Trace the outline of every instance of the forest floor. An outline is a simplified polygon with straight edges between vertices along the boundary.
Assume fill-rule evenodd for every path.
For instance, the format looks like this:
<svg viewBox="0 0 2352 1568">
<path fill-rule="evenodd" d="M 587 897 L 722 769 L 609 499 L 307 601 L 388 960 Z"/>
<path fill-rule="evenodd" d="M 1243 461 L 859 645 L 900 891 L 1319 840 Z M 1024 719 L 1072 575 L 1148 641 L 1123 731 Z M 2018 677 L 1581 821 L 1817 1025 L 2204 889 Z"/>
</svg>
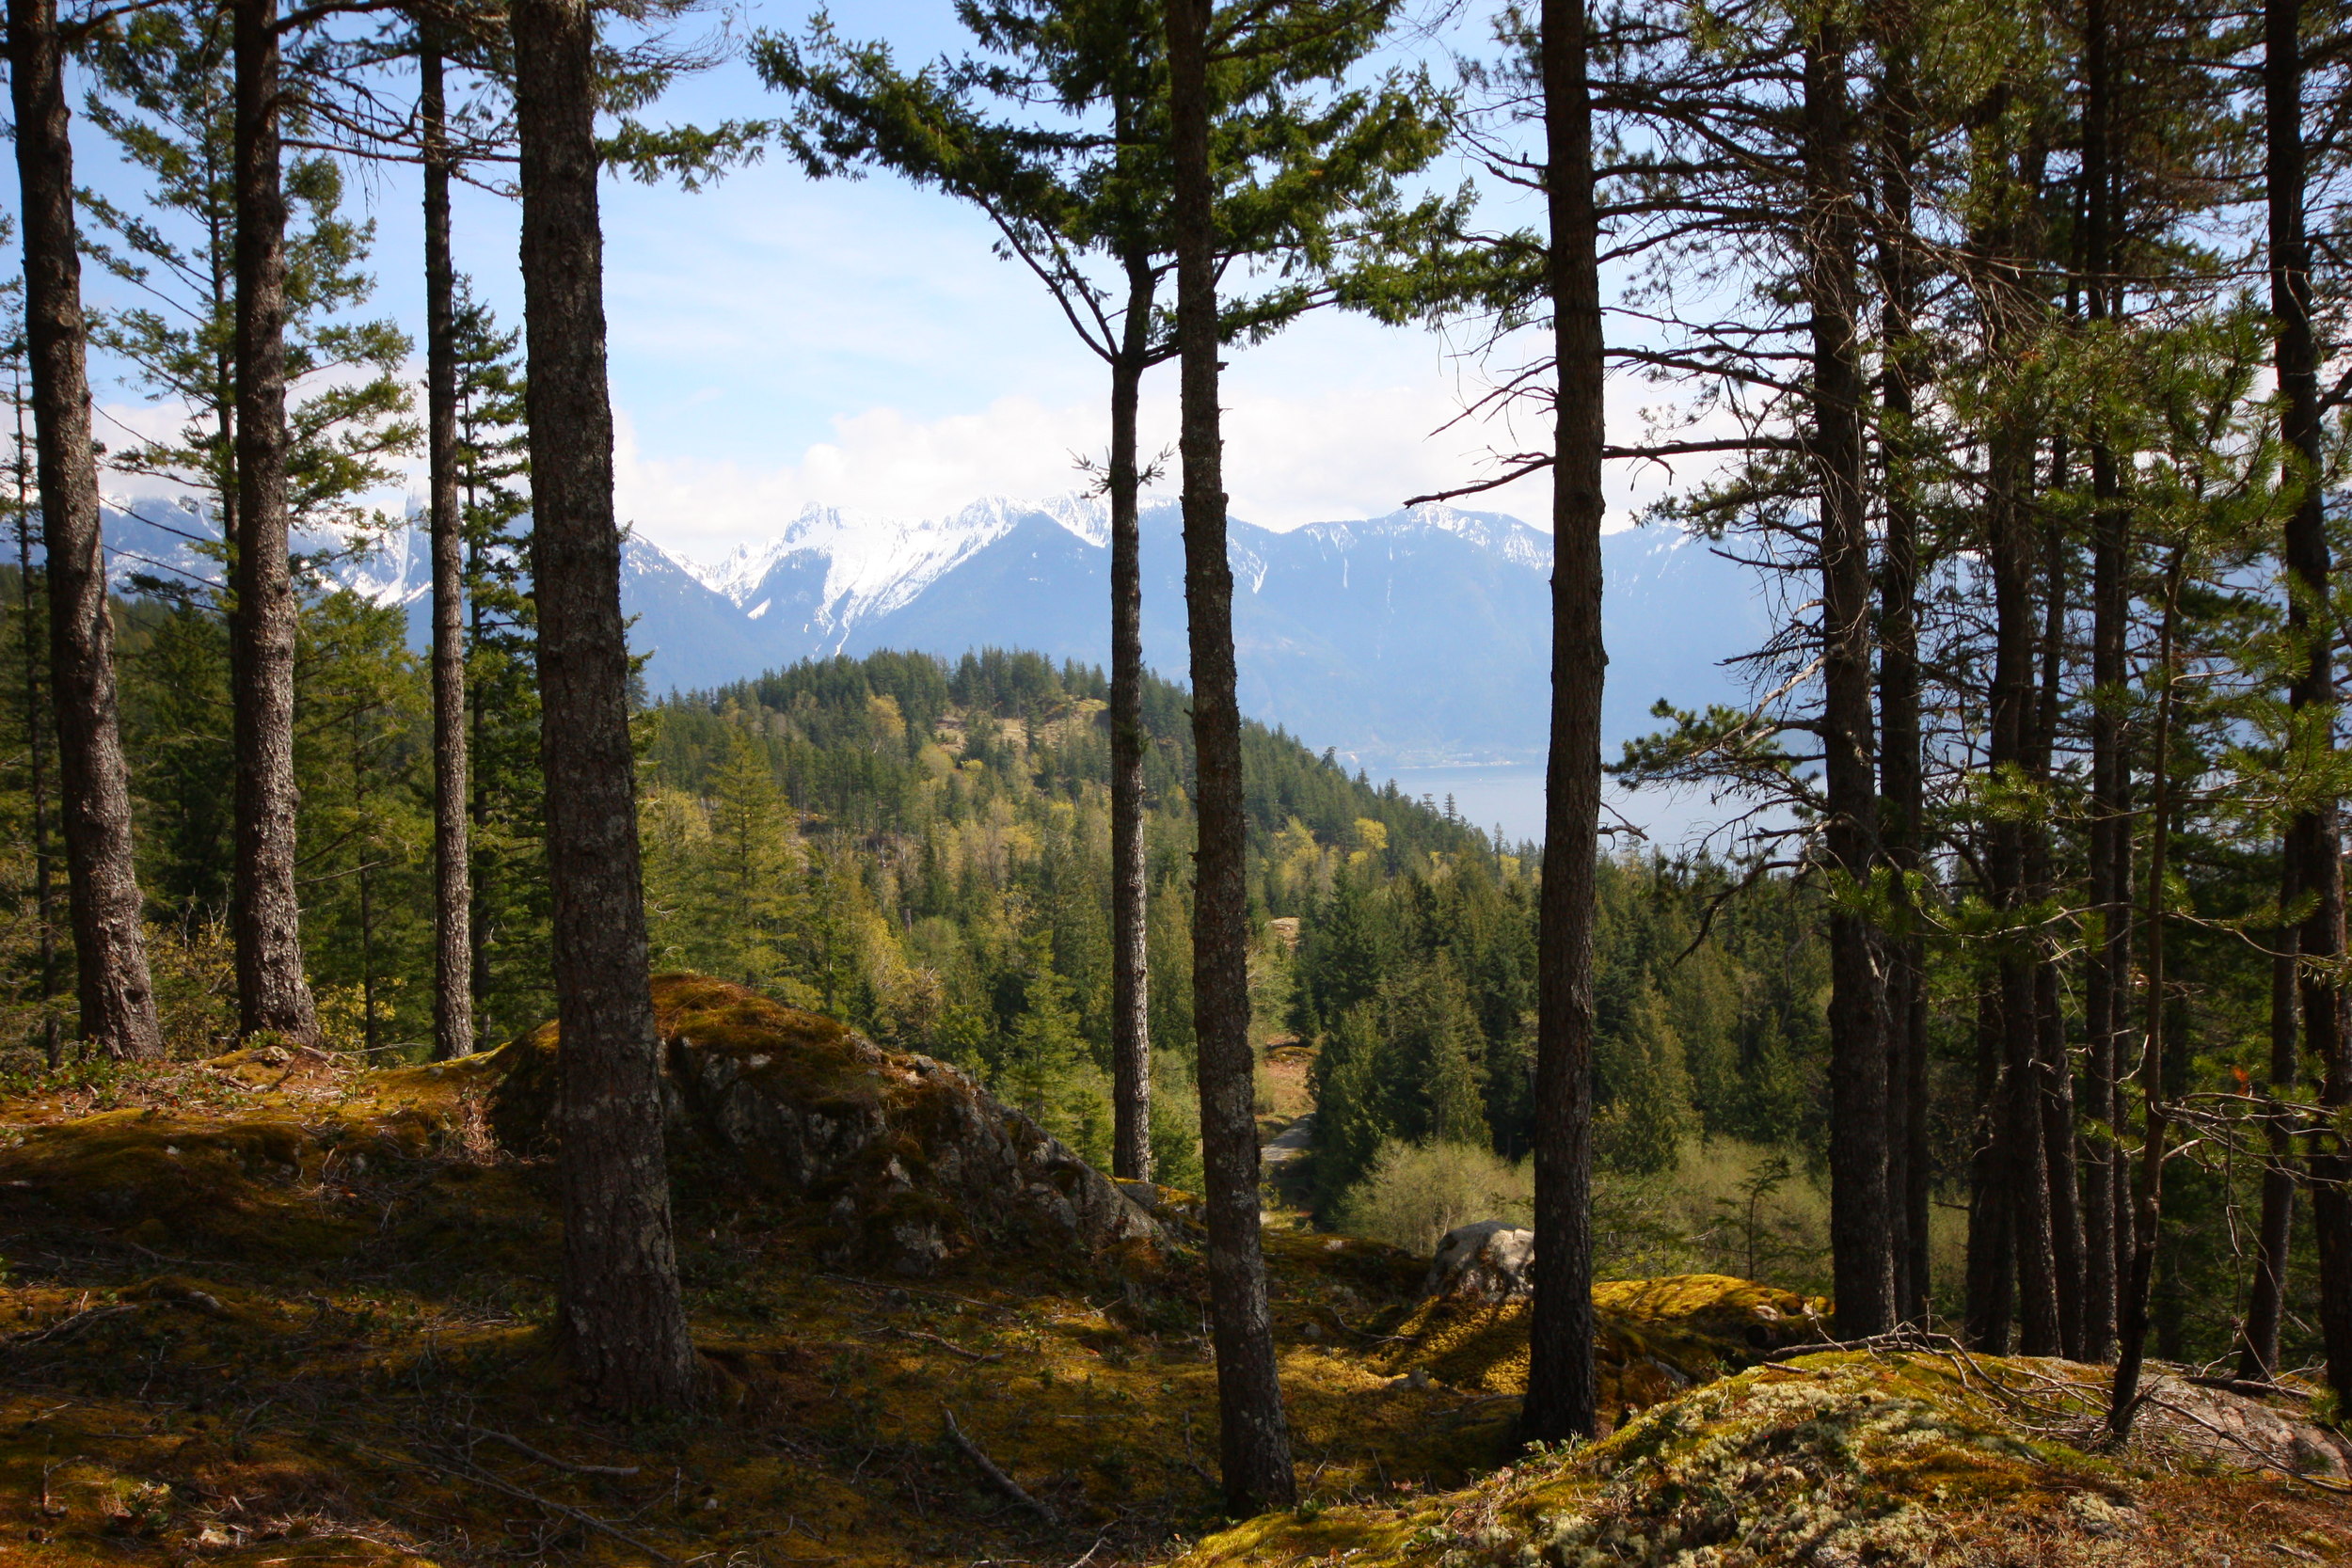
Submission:
<svg viewBox="0 0 2352 1568">
<path fill-rule="evenodd" d="M 485 1111 L 502 1059 L 376 1070 L 319 1053 L 268 1050 L 142 1069 L 86 1069 L 0 1100 L 0 1563 L 405 1567 L 518 1561 L 780 1565 L 1190 1562 L 1705 1563 L 2352 1561 L 2352 1515 L 2335 1497 L 2157 1441 L 2120 1460 L 2080 1447 L 2081 1403 L 2027 1364 L 1826 1357 L 1718 1378 L 1765 1343 L 1819 1333 L 1819 1303 L 1719 1276 L 1603 1286 L 1600 1354 L 1609 1443 L 1512 1464 L 1510 1430 L 1526 1360 L 1522 1309 L 1416 1302 L 1425 1260 L 1392 1248 L 1278 1224 L 1265 1232 L 1277 1339 L 1305 1501 L 1297 1512 L 1231 1527 L 1215 1488 L 1216 1404 L 1198 1260 L 1184 1243 L 1153 1262 L 1029 1252 L 966 1259 L 932 1279 L 877 1278 L 824 1254 L 822 1212 L 691 1148 L 676 1156 L 679 1257 L 710 1396 L 697 1415 L 631 1427 L 578 1408 L 548 1347 L 559 1229 L 555 1166 L 500 1149 Z M 1708 1497 L 1753 1512 L 1794 1555 L 1700 1555 Z"/>
</svg>

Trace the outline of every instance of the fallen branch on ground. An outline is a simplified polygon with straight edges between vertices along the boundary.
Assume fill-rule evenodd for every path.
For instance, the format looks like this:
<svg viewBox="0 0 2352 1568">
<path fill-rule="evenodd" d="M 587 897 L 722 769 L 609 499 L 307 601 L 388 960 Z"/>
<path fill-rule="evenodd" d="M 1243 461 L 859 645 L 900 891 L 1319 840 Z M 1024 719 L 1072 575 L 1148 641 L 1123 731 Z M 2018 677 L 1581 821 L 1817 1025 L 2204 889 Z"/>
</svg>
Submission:
<svg viewBox="0 0 2352 1568">
<path fill-rule="evenodd" d="M 530 1502 L 632 1547 L 663 1563 L 676 1564 L 677 1560 L 649 1544 L 585 1512 L 548 1498 L 506 1481 L 469 1463 L 458 1469 L 420 1460 L 422 1466 L 452 1478 L 471 1481 L 520 1500 Z"/>
<path fill-rule="evenodd" d="M 558 1469 L 574 1473 L 616 1477 L 633 1477 L 640 1473 L 639 1465 L 612 1466 L 568 1462 L 545 1453 L 511 1434 L 492 1429 L 469 1426 L 465 1429 L 477 1435 L 498 1441 L 532 1460 Z"/>
<path fill-rule="evenodd" d="M 893 1326 L 884 1330 L 888 1333 L 934 1344 L 957 1355 L 975 1362 L 993 1362 L 1004 1359 L 1001 1353 L 985 1353 L 976 1352 L 937 1334 L 914 1329 Z"/>
<path fill-rule="evenodd" d="M 946 1433 L 956 1445 L 1009 1499 L 1033 1512 L 1048 1525 L 1058 1528 L 1061 1522 L 1054 1510 L 1029 1494 L 995 1464 L 960 1428 L 951 1409 L 943 1402 L 940 1407 L 945 1419 Z"/>
</svg>

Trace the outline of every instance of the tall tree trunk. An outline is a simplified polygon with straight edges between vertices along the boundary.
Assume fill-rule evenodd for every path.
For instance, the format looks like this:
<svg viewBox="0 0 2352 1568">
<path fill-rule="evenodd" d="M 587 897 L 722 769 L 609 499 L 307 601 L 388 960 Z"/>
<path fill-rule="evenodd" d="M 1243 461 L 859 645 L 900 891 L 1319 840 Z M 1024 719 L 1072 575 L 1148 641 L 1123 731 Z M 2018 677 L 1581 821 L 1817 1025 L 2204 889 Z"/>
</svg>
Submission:
<svg viewBox="0 0 2352 1568">
<path fill-rule="evenodd" d="M 16 482 L 16 534 L 20 573 L 20 626 L 24 694 L 28 801 L 33 835 L 37 934 L 38 994 L 44 1003 L 55 995 L 56 957 L 47 748 L 42 720 L 40 636 L 35 608 L 35 569 L 32 562 L 33 493 L 30 472 L 30 441 L 21 381 L 17 385 Z M 48 1022 L 54 1035 L 55 1020 Z"/>
<path fill-rule="evenodd" d="M 1881 98 L 1880 193 L 1884 227 L 1877 257 L 1883 302 L 1882 454 L 1886 530 L 1879 588 L 1881 843 L 1889 866 L 1900 877 L 1916 876 L 1924 867 L 1924 805 L 1918 647 L 1919 525 L 1913 428 L 1916 392 L 1925 373 L 1915 334 L 1918 294 L 1913 223 L 1918 114 L 1915 76 L 1915 22 L 1907 7 L 1896 7 L 1886 40 Z M 1895 1228 L 1897 1316 L 1903 1323 L 1925 1324 L 1930 1308 L 1930 1210 L 1931 1168 L 1928 1145 L 1927 1012 L 1923 949 L 1913 895 L 1906 889 L 1901 900 L 1915 921 L 1888 953 L 1889 1196 L 1899 1220 Z"/>
<path fill-rule="evenodd" d="M 271 1032 L 303 1042 L 317 1037 L 316 1016 L 303 971 L 296 883 L 296 802 L 293 744 L 296 605 L 289 565 L 285 202 L 280 175 L 281 72 L 276 0 L 231 0 L 236 113 L 234 143 L 237 537 L 233 566 L 235 802 L 233 925 L 241 1032 Z"/>
<path fill-rule="evenodd" d="M 1828 813 L 1823 840 L 1829 867 L 1857 885 L 1873 876 L 1878 831 L 1872 714 L 1871 567 L 1863 485 L 1862 375 L 1856 325 L 1859 229 L 1854 208 L 1847 38 L 1837 23 L 1823 20 L 1808 41 L 1804 59 L 1804 293 L 1812 319 L 1813 460 L 1819 487 L 1824 690 L 1821 722 Z M 1876 932 L 1862 911 L 1841 900 L 1830 917 L 1832 1125 L 1830 1152 L 1833 1275 L 1838 1331 L 1851 1338 L 1884 1331 L 1896 1321 L 1887 1187 L 1887 1065 L 1883 1026 L 1884 993 Z"/>
<path fill-rule="evenodd" d="M 2011 1210 L 2011 1242 L 2016 1257 L 2021 1352 L 2030 1355 L 2054 1355 L 2061 1351 L 2046 1157 L 2041 1113 L 2040 1044 L 2032 939 L 2013 928 L 1999 937 L 1996 957 L 2004 1082 L 2001 1129 L 1996 1147 Z M 2033 611 L 2028 532 L 2021 490 L 2026 455 L 2012 416 L 2002 415 L 1992 444 L 1986 521 L 1995 623 L 1989 765 L 1994 773 L 2023 777 L 2031 760 Z M 2006 815 L 1990 824 L 1986 863 L 1993 902 L 2011 922 L 2022 920 L 2026 900 L 2026 826 Z"/>
<path fill-rule="evenodd" d="M 1146 1181 L 1153 1176 L 1151 1132 L 1152 1066 L 1149 1023 L 1148 914 L 1149 897 L 1144 773 L 1147 745 L 1142 714 L 1141 590 L 1137 441 L 1139 390 L 1149 347 L 1154 279 L 1147 257 L 1129 257 L 1126 265 L 1129 286 L 1120 346 L 1112 359 L 1111 438 L 1107 480 L 1110 518 L 1112 655 L 1110 709 L 1112 875 L 1114 1175 Z"/>
<path fill-rule="evenodd" d="M 2310 247 L 2306 232 L 2306 158 L 2302 126 L 2303 73 L 2299 0 L 2265 0 L 2264 71 L 2270 284 L 2276 368 L 2282 405 L 2280 433 L 2300 494 L 2285 527 L 2284 547 L 2290 592 L 2290 632 L 2303 657 L 2289 694 L 2298 740 L 2324 760 L 2332 750 L 2337 701 L 2332 652 L 2338 630 L 2329 610 L 2331 559 L 2325 515 L 2318 347 L 2312 321 Z M 2348 1041 L 2334 967 L 2344 952 L 2344 889 L 2336 800 L 2306 801 L 2289 823 L 2286 847 L 2298 896 L 2312 902 L 2299 935 L 2300 1010 L 2305 1049 L 2321 1075 L 2321 1104 L 2330 1111 L 2352 1104 L 2352 1041 Z M 2312 1202 L 2320 1262 L 2320 1318 L 2329 1382 L 2341 1400 L 2352 1401 L 2352 1146 L 2338 1132 L 2313 1153 Z"/>
<path fill-rule="evenodd" d="M 1584 0 L 1544 0 L 1541 18 L 1556 397 L 1552 501 L 1554 546 L 1551 705 L 1539 932 L 1534 1148 L 1536 1236 L 1542 1262 L 1532 1309 L 1529 1377 L 1520 1427 L 1523 1439 L 1553 1442 L 1594 1435 L 1597 1420 L 1590 1197 L 1593 939 L 1600 790 L 1600 714 L 1607 659 L 1601 621 L 1605 349 L 1598 276 L 1587 14 Z"/>
<path fill-rule="evenodd" d="M 2164 1069 L 2165 936 L 2163 911 L 2170 822 L 2169 747 L 2174 701 L 2174 633 L 2185 549 L 2174 546 L 2168 564 L 2159 634 L 2157 672 L 2161 684 L 2153 743 L 2147 904 L 2144 920 L 2145 1006 L 2139 1071 L 2144 1115 L 2133 1217 L 2131 1259 L 2120 1310 L 2120 1344 L 2107 1420 L 2113 1438 L 2126 1439 L 2139 1402 L 2139 1382 L 2150 1324 L 2150 1299 L 2160 1231 L 2163 1164 L 2169 1127 Z"/>
<path fill-rule="evenodd" d="M 2263 1175 L 2254 1265 L 2242 1335 L 2237 1376 L 2251 1381 L 2270 1381 L 2277 1373 L 2292 1241 L 2296 1182 L 2292 1134 L 2296 1119 L 2292 1108 L 2301 1079 L 2298 1033 L 2296 927 L 2283 925 L 2272 938 L 2280 949 L 2272 958 L 2271 1040 L 2267 1103 L 2263 1117 L 2268 1150 Z M 2289 909 L 2296 899 L 2295 858 L 2281 846 L 2280 906 Z"/>
<path fill-rule="evenodd" d="M 2084 1243 L 2076 1174 L 2074 1098 L 2057 954 L 2046 935 L 2034 942 L 2035 1069 L 2033 1089 L 2042 1142 L 2059 1342 L 2063 1354 L 2080 1360 L 2084 1349 L 2083 1318 Z M 2039 786 L 2048 788 L 2060 709 L 2064 641 L 2068 605 L 2066 537 L 2055 521 L 2044 529 L 2044 590 L 2040 673 L 2027 769 Z M 2044 819 L 2034 822 L 2027 839 L 2026 881 L 2036 898 L 2052 896 L 2056 890 L 2051 830 Z M 2065 483 L 2066 446 L 2062 434 L 2055 439 L 2053 490 Z"/>
<path fill-rule="evenodd" d="M 1971 1189 L 1966 1259 L 1965 1332 L 1972 1347 L 1990 1354 L 2008 1354 L 2015 1303 L 2015 1255 L 2011 1244 L 2012 1212 L 2000 1147 L 2009 1083 L 2003 1069 L 1999 979 L 1996 970 L 1987 969 L 1979 975 L 1976 1029 L 1976 1098 L 1979 1117 L 1972 1128 Z"/>
<path fill-rule="evenodd" d="M 420 55 L 423 158 L 429 479 L 434 631 L 432 656 L 434 716 L 436 902 L 435 1058 L 447 1059 L 471 1054 L 474 1039 L 470 990 L 471 950 L 464 615 L 463 542 L 456 454 L 457 381 L 450 198 L 451 166 L 446 124 L 442 57 L 426 24 L 419 24 L 427 32 Z"/>
<path fill-rule="evenodd" d="M 2112 1343 L 2129 1242 L 2129 1196 L 2118 1085 L 2122 1069 L 2130 960 L 2131 835 L 2125 814 L 2129 774 L 2119 707 L 2124 698 L 2128 594 L 2126 571 L 2128 515 L 2121 503 L 2120 471 L 2103 429 L 2090 432 L 2092 491 L 2091 680 L 2088 895 L 2093 921 L 2083 982 L 2087 1037 L 2084 1115 L 2093 1141 L 2085 1164 L 2085 1357 L 2104 1361 Z M 2107 0 L 2086 0 L 2086 93 L 2083 158 L 2087 312 L 2094 325 L 2115 321 L 2114 241 L 2116 219 L 2110 149 L 2113 72 Z"/>
<path fill-rule="evenodd" d="M 574 1373 L 595 1403 L 620 1413 L 672 1411 L 692 1402 L 699 1376 L 678 1287 L 661 1120 L 660 1067 L 650 993 L 628 709 L 628 662 L 619 594 L 620 540 L 614 517 L 592 60 L 595 24 L 585 0 L 518 0 L 513 8 L 522 204 L 521 270 L 525 287 L 532 533 L 554 974 L 561 1032 L 561 1113 L 564 1231 L 559 1287 L 560 1335 Z"/>
<path fill-rule="evenodd" d="M 1195 747 L 1198 838 L 1194 927 L 1195 1018 L 1208 1220 L 1208 1267 L 1218 1378 L 1222 1476 L 1228 1508 L 1242 1515 L 1288 1505 L 1295 1499 L 1295 1481 L 1275 1355 L 1260 1232 L 1259 1148 L 1254 1120 L 1247 962 L 1246 830 L 1218 402 L 1218 334 L 1206 55 L 1213 0 L 1169 0 L 1167 9 L 1181 379 L 1182 488 Z"/>
<path fill-rule="evenodd" d="M 25 276 L 24 300 L 50 622 L 51 692 L 59 754 L 62 818 L 77 964 L 77 995 L 83 1037 L 116 1058 L 154 1058 L 164 1053 L 144 941 L 143 904 L 135 876 L 128 769 L 120 739 L 90 413 L 63 55 L 54 0 L 8 0 L 8 40 Z"/>
</svg>

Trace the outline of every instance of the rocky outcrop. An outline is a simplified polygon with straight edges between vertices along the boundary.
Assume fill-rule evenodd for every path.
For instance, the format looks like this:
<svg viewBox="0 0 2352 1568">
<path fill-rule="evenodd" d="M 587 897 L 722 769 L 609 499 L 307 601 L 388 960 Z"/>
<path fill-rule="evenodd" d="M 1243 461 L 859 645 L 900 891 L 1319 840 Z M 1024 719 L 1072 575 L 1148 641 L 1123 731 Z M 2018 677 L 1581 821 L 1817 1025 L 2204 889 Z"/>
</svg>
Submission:
<svg viewBox="0 0 2352 1568">
<path fill-rule="evenodd" d="M 1534 1235 L 1532 1230 L 1491 1220 L 1457 1227 L 1440 1239 L 1421 1292 L 1422 1300 L 1442 1299 L 1492 1305 L 1530 1297 L 1534 1287 Z"/>
<path fill-rule="evenodd" d="M 743 1178 L 819 1204 L 836 1256 L 912 1275 L 933 1274 L 977 1248 L 1037 1247 L 1086 1255 L 1166 1244 L 1160 1225 L 1124 1192 L 1024 1115 L 999 1102 L 962 1070 L 925 1056 L 886 1051 L 835 1021 L 781 1006 L 743 988 L 697 975 L 667 974 L 653 979 L 657 1023 L 664 1057 L 664 1100 L 672 1139 L 720 1152 Z M 491 1124 L 502 1145 L 529 1152 L 556 1142 L 557 1027 L 551 1023 L 506 1049 L 510 1061 L 491 1104 Z"/>
</svg>

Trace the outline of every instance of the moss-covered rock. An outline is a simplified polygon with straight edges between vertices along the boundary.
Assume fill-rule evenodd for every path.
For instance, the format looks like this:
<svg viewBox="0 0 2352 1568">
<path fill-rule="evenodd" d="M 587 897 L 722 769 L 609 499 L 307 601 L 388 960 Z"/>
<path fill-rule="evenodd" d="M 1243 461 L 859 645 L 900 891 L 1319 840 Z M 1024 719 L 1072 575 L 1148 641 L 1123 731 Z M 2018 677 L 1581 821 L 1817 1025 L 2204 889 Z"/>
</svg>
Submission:
<svg viewBox="0 0 2352 1568">
<path fill-rule="evenodd" d="M 663 1053 L 665 1109 L 674 1142 L 715 1153 L 740 1178 L 821 1205 L 836 1254 L 914 1276 L 937 1273 L 980 1247 L 1042 1247 L 1096 1255 L 1125 1249 L 1157 1252 L 1168 1241 L 1152 1214 L 1026 1117 L 998 1101 L 961 1069 L 925 1056 L 886 1051 L 835 1021 L 774 1003 L 745 989 L 698 974 L 655 976 L 656 1022 Z M 491 1104 L 491 1123 L 503 1146 L 525 1152 L 548 1150 L 556 1141 L 558 1028 L 551 1022 L 505 1050 L 505 1071 Z"/>
</svg>

